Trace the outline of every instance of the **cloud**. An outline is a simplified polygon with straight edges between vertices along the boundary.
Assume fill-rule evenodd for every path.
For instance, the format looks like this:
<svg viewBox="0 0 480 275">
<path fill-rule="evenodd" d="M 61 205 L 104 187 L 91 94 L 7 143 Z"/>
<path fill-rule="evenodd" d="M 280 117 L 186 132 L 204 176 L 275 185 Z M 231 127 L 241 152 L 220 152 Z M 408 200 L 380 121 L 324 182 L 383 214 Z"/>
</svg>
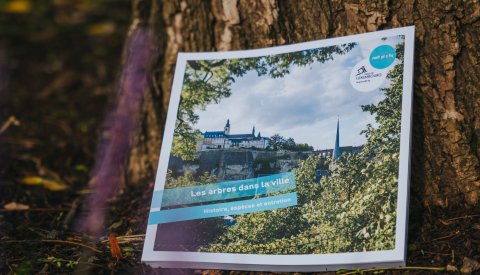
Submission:
<svg viewBox="0 0 480 275">
<path fill-rule="evenodd" d="M 250 133 L 253 126 L 265 136 L 270 136 L 277 133 L 286 137 L 292 137 L 298 142 L 311 144 L 316 148 L 332 148 L 334 143 L 337 117 L 340 116 L 341 138 L 341 146 L 358 145 L 365 143 L 365 137 L 358 135 L 367 123 L 374 123 L 374 119 L 368 112 L 362 112 L 360 105 L 376 103 L 383 98 L 383 93 L 378 90 L 368 93 L 359 92 L 353 89 L 349 82 L 349 78 L 352 67 L 361 60 L 365 59 L 373 48 L 385 42 L 376 40 L 371 42 L 361 44 L 344 56 L 335 56 L 334 60 L 303 67 L 295 67 L 291 69 L 291 73 L 282 78 L 274 79 L 264 76 L 259 78 L 255 72 L 248 73 L 231 85 L 231 97 L 222 99 L 220 103 L 208 105 L 205 111 L 197 110 L 200 119 L 196 127 L 202 131 L 222 130 L 227 119 L 231 119 L 231 133 Z M 388 39 L 388 44 L 395 44 L 398 39 Z"/>
</svg>

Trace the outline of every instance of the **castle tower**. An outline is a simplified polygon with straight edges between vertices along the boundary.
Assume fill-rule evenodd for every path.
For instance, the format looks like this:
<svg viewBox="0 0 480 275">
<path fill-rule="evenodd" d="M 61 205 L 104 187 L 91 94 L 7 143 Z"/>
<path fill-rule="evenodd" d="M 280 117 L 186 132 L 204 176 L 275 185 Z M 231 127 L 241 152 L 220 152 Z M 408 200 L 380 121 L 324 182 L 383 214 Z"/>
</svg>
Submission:
<svg viewBox="0 0 480 275">
<path fill-rule="evenodd" d="M 336 133 L 335 146 L 333 154 L 333 158 L 334 160 L 339 158 L 341 154 L 341 152 L 339 144 L 339 118 L 337 118 L 337 126 Z"/>
<path fill-rule="evenodd" d="M 230 123 L 228 118 L 227 121 L 227 122 L 224 128 L 224 133 L 227 135 L 229 135 L 230 131 Z"/>
</svg>

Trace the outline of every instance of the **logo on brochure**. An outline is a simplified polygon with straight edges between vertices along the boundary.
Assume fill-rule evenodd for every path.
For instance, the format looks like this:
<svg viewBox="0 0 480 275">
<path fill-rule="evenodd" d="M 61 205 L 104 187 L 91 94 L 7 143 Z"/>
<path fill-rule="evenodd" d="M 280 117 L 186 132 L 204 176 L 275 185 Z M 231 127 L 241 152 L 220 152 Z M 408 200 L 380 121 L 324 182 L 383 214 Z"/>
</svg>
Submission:
<svg viewBox="0 0 480 275">
<path fill-rule="evenodd" d="M 367 71 L 365 67 L 366 66 L 360 66 L 362 67 L 358 69 L 357 72 L 356 76 L 359 76 L 364 74 L 368 72 Z"/>
<path fill-rule="evenodd" d="M 377 69 L 385 69 L 391 66 L 395 60 L 396 56 L 396 54 L 395 50 L 392 46 L 388 45 L 381 45 L 374 49 L 371 53 L 369 59 L 372 66 Z"/>
<path fill-rule="evenodd" d="M 361 92 L 370 92 L 380 87 L 385 82 L 387 74 L 389 70 L 395 62 L 396 54 L 394 48 L 388 45 L 381 45 L 372 51 L 369 58 L 361 61 L 354 66 L 350 75 L 350 82 L 353 88 Z"/>
</svg>

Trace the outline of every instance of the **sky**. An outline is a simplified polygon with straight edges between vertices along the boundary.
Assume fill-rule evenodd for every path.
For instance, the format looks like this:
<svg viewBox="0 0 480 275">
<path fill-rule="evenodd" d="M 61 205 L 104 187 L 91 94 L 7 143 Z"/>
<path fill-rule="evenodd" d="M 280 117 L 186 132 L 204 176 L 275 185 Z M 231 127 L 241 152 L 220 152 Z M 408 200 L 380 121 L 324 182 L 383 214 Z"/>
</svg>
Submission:
<svg viewBox="0 0 480 275">
<path fill-rule="evenodd" d="M 256 134 L 260 131 L 262 136 L 271 136 L 277 133 L 286 138 L 292 137 L 296 143 L 306 143 L 317 149 L 329 149 L 334 148 L 335 141 L 337 117 L 340 123 L 340 146 L 356 146 L 364 144 L 366 140 L 360 133 L 368 123 L 375 125 L 374 117 L 367 112 L 363 112 L 360 106 L 366 104 L 375 104 L 384 98 L 383 93 L 379 89 L 369 92 L 359 92 L 352 87 L 349 80 L 352 67 L 362 60 L 367 59 L 374 48 L 383 44 L 396 45 L 399 41 L 398 37 L 393 37 L 383 41 L 378 39 L 360 43 L 346 55 L 336 55 L 333 60 L 324 63 L 316 62 L 310 66 L 302 67 L 293 67 L 288 75 L 281 78 L 273 79 L 267 76 L 258 77 L 256 72 L 250 72 L 235 81 L 231 86 L 231 96 L 223 99 L 217 104 L 212 103 L 204 110 L 195 110 L 200 118 L 195 127 L 203 132 L 208 131 L 222 131 L 228 118 L 231 126 L 230 134 L 240 134 L 251 133 L 253 125 L 256 129 Z M 389 86 L 388 80 L 383 83 L 381 87 Z"/>
</svg>

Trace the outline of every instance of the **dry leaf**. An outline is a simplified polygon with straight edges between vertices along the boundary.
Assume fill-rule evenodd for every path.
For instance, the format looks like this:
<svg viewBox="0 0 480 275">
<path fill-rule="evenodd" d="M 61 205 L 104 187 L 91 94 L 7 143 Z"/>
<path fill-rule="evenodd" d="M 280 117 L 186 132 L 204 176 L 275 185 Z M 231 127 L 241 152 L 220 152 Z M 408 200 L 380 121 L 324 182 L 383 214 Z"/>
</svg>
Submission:
<svg viewBox="0 0 480 275">
<path fill-rule="evenodd" d="M 116 27 L 114 23 L 112 22 L 104 22 L 100 23 L 94 24 L 88 27 L 87 31 L 88 35 L 95 36 L 102 36 L 111 34 L 115 32 Z"/>
<path fill-rule="evenodd" d="M 448 264 L 446 267 L 446 271 L 451 272 L 458 272 L 458 270 L 456 266 L 452 264 Z"/>
<path fill-rule="evenodd" d="M 30 185 L 38 185 L 42 184 L 43 180 L 42 178 L 38 177 L 26 177 L 21 180 L 22 182 L 22 183 Z"/>
<path fill-rule="evenodd" d="M 449 225 L 452 223 L 450 221 L 446 221 L 446 220 L 439 219 L 440 222 L 444 225 Z"/>
<path fill-rule="evenodd" d="M 14 202 L 10 202 L 10 203 L 4 205 L 4 209 L 11 210 L 24 210 L 29 209 L 29 206 L 24 204 Z"/>
<path fill-rule="evenodd" d="M 26 13 L 30 12 L 32 8 L 32 4 L 30 1 L 24 0 L 12 0 L 14 1 L 9 1 L 5 6 L 5 11 L 11 13 Z"/>
<path fill-rule="evenodd" d="M 463 265 L 461 269 L 462 274 L 463 273 L 467 273 L 467 274 L 471 273 L 480 269 L 480 263 L 473 259 L 467 258 L 469 257 L 464 257 L 463 261 Z"/>
<path fill-rule="evenodd" d="M 10 116 L 7 120 L 7 121 L 3 123 L 3 124 L 0 128 L 0 134 L 1 134 L 7 130 L 11 125 L 18 126 L 20 125 L 20 121 L 17 120 L 14 116 Z"/>
<path fill-rule="evenodd" d="M 114 234 L 110 234 L 108 238 L 110 246 L 110 250 L 113 257 L 115 257 L 117 261 L 121 259 L 122 257 L 122 255 L 121 250 L 116 237 Z"/>
<path fill-rule="evenodd" d="M 87 195 L 93 193 L 92 189 L 82 189 L 80 190 L 79 190 L 75 193 L 78 195 Z"/>
<path fill-rule="evenodd" d="M 68 186 L 62 183 L 52 180 L 50 180 L 39 177 L 31 176 L 33 177 L 26 177 L 21 180 L 23 184 L 32 185 L 41 185 L 45 188 L 49 189 L 51 191 L 60 191 L 64 190 L 68 188 Z"/>
<path fill-rule="evenodd" d="M 52 191 L 61 191 L 67 189 L 67 187 L 65 184 L 51 180 L 44 180 L 43 185 L 46 188 Z"/>
</svg>

